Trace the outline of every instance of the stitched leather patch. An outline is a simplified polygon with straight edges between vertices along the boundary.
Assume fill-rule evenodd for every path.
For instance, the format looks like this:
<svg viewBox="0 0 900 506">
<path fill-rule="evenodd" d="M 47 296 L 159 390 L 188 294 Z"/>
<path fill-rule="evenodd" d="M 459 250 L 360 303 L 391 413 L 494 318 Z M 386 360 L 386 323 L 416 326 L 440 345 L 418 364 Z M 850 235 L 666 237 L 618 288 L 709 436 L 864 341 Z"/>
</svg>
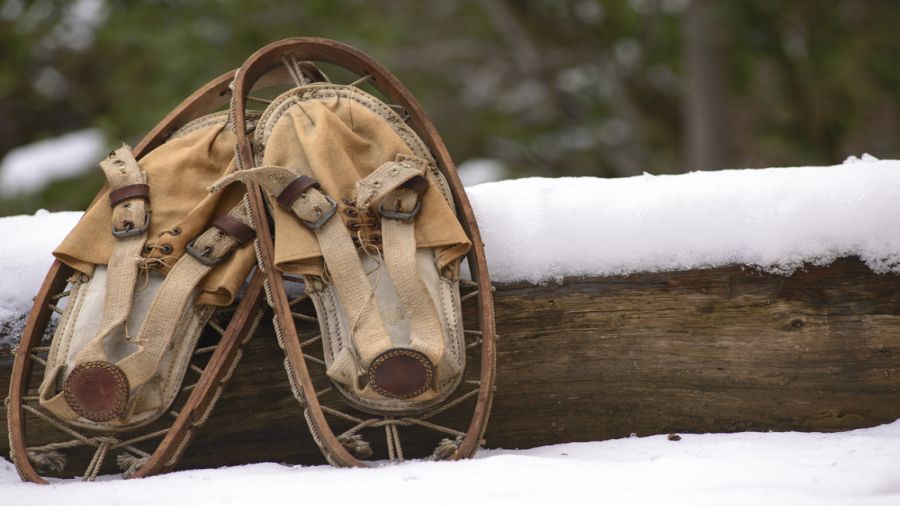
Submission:
<svg viewBox="0 0 900 506">
<path fill-rule="evenodd" d="M 128 380 L 122 370 L 115 365 L 107 362 L 97 361 L 80 364 L 74 368 L 67 378 L 64 385 L 64 395 L 67 402 L 75 412 L 87 419 L 97 422 L 108 421 L 118 417 L 123 413 L 127 401 L 129 390 Z"/>
<path fill-rule="evenodd" d="M 255 230 L 230 214 L 223 214 L 214 220 L 211 225 L 221 230 L 235 239 L 240 244 L 246 243 L 255 237 Z"/>
<path fill-rule="evenodd" d="M 146 184 L 133 184 L 131 185 L 127 185 L 109 193 L 110 206 L 113 207 L 126 200 L 134 198 L 141 198 L 149 202 L 149 186 Z"/>
<path fill-rule="evenodd" d="M 375 391 L 384 396 L 397 399 L 409 399 L 425 393 L 434 383 L 434 375 L 433 366 L 427 356 L 420 352 L 409 349 L 395 348 L 382 353 L 373 360 L 368 371 L 370 384 Z"/>
<path fill-rule="evenodd" d="M 289 209 L 297 199 L 301 195 L 313 187 L 320 188 L 319 183 L 309 176 L 301 175 L 288 184 L 276 199 L 279 204 L 284 207 Z"/>
</svg>

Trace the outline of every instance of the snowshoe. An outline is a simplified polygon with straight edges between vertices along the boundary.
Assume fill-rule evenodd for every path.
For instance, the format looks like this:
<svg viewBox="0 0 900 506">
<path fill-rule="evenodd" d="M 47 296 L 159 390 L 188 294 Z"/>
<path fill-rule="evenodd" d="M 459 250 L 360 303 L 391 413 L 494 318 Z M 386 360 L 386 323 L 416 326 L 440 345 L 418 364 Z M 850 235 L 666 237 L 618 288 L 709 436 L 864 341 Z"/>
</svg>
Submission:
<svg viewBox="0 0 900 506">
<path fill-rule="evenodd" d="M 414 97 L 390 72 L 362 52 L 336 41 L 314 38 L 293 38 L 270 44 L 251 56 L 237 73 L 232 104 L 237 131 L 250 132 L 238 140 L 240 169 L 216 184 L 213 191 L 240 179 L 247 184 L 250 206 L 259 237 L 258 259 L 266 275 L 266 298 L 275 311 L 274 324 L 290 382 L 314 438 L 331 464 L 359 467 L 378 460 L 400 461 L 406 458 L 460 459 L 470 457 L 480 446 L 490 410 L 495 372 L 495 336 L 491 288 L 482 244 L 472 210 L 453 163 L 437 131 Z M 276 71 L 292 77 L 287 90 L 270 100 L 264 112 L 251 123 L 245 108 L 251 92 Z M 462 260 L 466 258 L 472 281 L 462 279 Z M 349 84 L 333 83 L 327 76 L 344 76 Z M 275 231 L 266 218 L 267 208 Z"/>
<path fill-rule="evenodd" d="M 258 271 L 247 281 L 256 261 L 251 243 L 255 235 L 242 187 L 210 195 L 207 186 L 234 169 L 235 136 L 228 112 L 213 112 L 228 101 L 233 71 L 202 87 L 165 118 L 133 151 L 125 145 L 100 163 L 109 182 L 55 252 L 55 260 L 37 296 L 16 353 L 7 407 L 12 458 L 23 479 L 45 484 L 47 477 L 80 477 L 86 481 L 118 469 L 127 477 L 141 477 L 173 468 L 196 429 L 204 423 L 240 357 L 242 344 L 250 338 L 262 315 L 262 276 Z"/>
</svg>

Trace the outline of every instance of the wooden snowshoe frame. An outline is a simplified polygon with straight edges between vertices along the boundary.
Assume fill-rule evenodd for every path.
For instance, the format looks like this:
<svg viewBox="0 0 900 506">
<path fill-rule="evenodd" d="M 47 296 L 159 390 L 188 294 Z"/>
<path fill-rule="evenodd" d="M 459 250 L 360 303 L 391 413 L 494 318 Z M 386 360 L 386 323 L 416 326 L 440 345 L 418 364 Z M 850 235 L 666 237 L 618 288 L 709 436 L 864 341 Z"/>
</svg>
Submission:
<svg viewBox="0 0 900 506">
<path fill-rule="evenodd" d="M 245 104 L 253 88 L 288 59 L 313 69 L 304 76 L 312 82 L 323 78 L 324 74 L 316 70 L 315 64 L 331 64 L 350 71 L 359 77 L 351 86 L 367 82 L 383 95 L 384 102 L 407 112 L 407 122 L 427 145 L 449 185 L 457 210 L 457 215 L 472 244 L 467 259 L 475 290 L 463 296 L 463 300 L 476 301 L 476 307 L 463 313 L 477 315 L 479 330 L 465 330 L 466 335 L 474 338 L 466 347 L 475 357 L 466 360 L 469 367 L 480 363 L 477 378 L 463 381 L 461 387 L 443 404 L 417 417 L 396 417 L 372 415 L 353 410 L 344 404 L 341 408 L 331 407 L 328 398 L 340 397 L 325 376 L 324 362 L 311 351 L 322 336 L 315 336 L 315 319 L 297 309 L 300 297 L 290 301 L 284 284 L 294 280 L 274 268 L 274 243 L 261 188 L 255 183 L 248 184 L 250 208 L 258 233 L 260 262 L 266 272 L 266 292 L 275 313 L 276 330 L 280 330 L 280 343 L 286 354 L 286 367 L 295 395 L 304 409 L 304 414 L 313 436 L 328 461 L 339 466 L 367 466 L 362 459 L 371 457 L 372 452 L 368 442 L 359 440 L 362 429 L 383 430 L 386 446 L 388 460 L 403 460 L 399 427 L 434 431 L 455 439 L 442 441 L 431 457 L 438 459 L 458 459 L 471 457 L 482 443 L 492 401 L 496 364 L 494 315 L 489 276 L 481 238 L 472 209 L 451 157 L 435 127 L 418 102 L 400 81 L 385 68 L 361 51 L 336 41 L 318 38 L 290 38 L 270 44 L 253 54 L 239 70 L 234 85 L 233 113 L 237 131 L 246 124 Z M 474 403 L 466 430 L 456 430 L 431 422 L 445 410 L 469 408 L 473 399 Z M 238 136 L 238 155 L 243 168 L 255 166 L 251 135 Z M 337 434 L 333 428 L 341 423 L 350 428 Z M 311 367 L 322 373 L 311 376 Z M 464 392 L 466 386 L 474 389 Z"/>
<path fill-rule="evenodd" d="M 106 455 L 118 452 L 143 463 L 125 472 L 125 478 L 143 477 L 172 470 L 197 429 L 205 422 L 242 354 L 241 347 L 251 337 L 262 314 L 263 276 L 256 268 L 239 302 L 228 308 L 219 308 L 204 328 L 204 333 L 219 338 L 216 344 L 208 346 L 199 344 L 192 358 L 190 368 L 199 377 L 193 384 L 186 386 L 192 373 L 188 372 L 177 398 L 168 415 L 153 423 L 135 430 L 112 435 L 91 431 L 88 437 L 71 430 L 40 408 L 34 393 L 40 380 L 33 377 L 33 364 L 43 365 L 41 354 L 48 350 L 40 344 L 47 332 L 52 316 L 74 270 L 56 259 L 45 278 L 26 322 L 15 356 L 7 402 L 10 445 L 13 460 L 23 480 L 44 484 L 48 482 L 28 458 L 27 427 L 29 423 L 47 423 L 54 426 L 65 440 L 42 444 L 45 449 L 58 450 L 93 448 L 93 453 L 81 479 L 91 480 L 101 471 Z M 230 100 L 230 84 L 236 72 L 232 71 L 217 77 L 187 98 L 146 135 L 132 152 L 138 159 L 163 143 L 171 134 L 190 121 L 219 109 Z M 93 202 L 105 195 L 108 186 L 104 186 Z M 144 450 L 154 441 L 160 441 L 151 451 Z M 148 429 L 152 432 L 134 435 Z"/>
</svg>

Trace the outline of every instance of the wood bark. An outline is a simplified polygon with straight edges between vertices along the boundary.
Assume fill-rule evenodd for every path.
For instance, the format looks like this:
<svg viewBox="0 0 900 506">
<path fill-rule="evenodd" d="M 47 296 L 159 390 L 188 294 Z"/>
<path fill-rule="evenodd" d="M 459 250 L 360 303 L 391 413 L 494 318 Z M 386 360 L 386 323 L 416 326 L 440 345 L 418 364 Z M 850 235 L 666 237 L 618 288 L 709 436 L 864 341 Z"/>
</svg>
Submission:
<svg viewBox="0 0 900 506">
<path fill-rule="evenodd" d="M 837 431 L 876 425 L 900 418 L 900 275 L 873 273 L 858 259 L 844 258 L 827 267 L 810 267 L 788 276 L 762 274 L 740 266 L 698 271 L 636 274 L 624 277 L 569 279 L 560 284 L 537 286 L 526 284 L 497 285 L 495 299 L 499 339 L 497 389 L 487 436 L 488 447 L 523 448 L 555 443 L 677 432 L 684 433 L 745 431 Z M 290 390 L 282 364 L 283 356 L 267 323 L 245 349 L 245 355 L 212 416 L 196 437 L 180 464 L 181 469 L 253 462 L 323 463 Z M 12 359 L 6 354 L 0 358 L 0 389 L 7 389 Z M 0 451 L 7 454 L 7 438 L 0 436 Z"/>
<path fill-rule="evenodd" d="M 682 30 L 684 41 L 683 58 L 685 66 L 685 92 L 684 109 L 686 170 L 711 170 L 725 168 L 729 165 L 727 103 L 727 88 L 725 76 L 725 52 L 722 19 L 718 12 L 722 6 L 710 0 L 693 0 L 682 17 Z"/>
</svg>

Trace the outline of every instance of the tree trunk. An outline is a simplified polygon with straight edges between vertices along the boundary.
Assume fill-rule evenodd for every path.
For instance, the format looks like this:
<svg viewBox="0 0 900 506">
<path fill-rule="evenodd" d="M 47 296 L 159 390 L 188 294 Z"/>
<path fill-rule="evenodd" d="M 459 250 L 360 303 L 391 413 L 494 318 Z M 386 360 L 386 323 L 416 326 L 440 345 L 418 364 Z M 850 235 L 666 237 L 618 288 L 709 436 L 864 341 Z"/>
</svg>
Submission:
<svg viewBox="0 0 900 506">
<path fill-rule="evenodd" d="M 488 447 L 522 448 L 557 443 L 676 432 L 785 431 L 837 431 L 876 425 L 900 418 L 900 275 L 876 275 L 857 259 L 847 258 L 826 267 L 811 267 L 787 277 L 757 273 L 739 266 L 701 271 L 638 274 L 625 277 L 571 279 L 559 285 L 499 285 L 495 296 L 499 342 L 497 391 L 486 438 Z M 323 463 L 289 388 L 282 364 L 283 357 L 268 325 L 263 325 L 259 334 L 247 345 L 245 356 L 213 414 L 183 457 L 181 468 L 209 467 L 254 462 Z M 11 357 L 0 358 L 0 388 L 7 389 Z M 7 437 L 0 437 L 0 451 L 7 453 Z"/>
<path fill-rule="evenodd" d="M 708 170 L 725 168 L 729 165 L 726 89 L 724 74 L 724 52 L 722 30 L 719 24 L 722 20 L 716 16 L 717 5 L 710 0 L 692 0 L 683 17 L 682 24 L 684 47 L 685 77 L 684 81 L 685 163 L 685 170 Z"/>
</svg>

